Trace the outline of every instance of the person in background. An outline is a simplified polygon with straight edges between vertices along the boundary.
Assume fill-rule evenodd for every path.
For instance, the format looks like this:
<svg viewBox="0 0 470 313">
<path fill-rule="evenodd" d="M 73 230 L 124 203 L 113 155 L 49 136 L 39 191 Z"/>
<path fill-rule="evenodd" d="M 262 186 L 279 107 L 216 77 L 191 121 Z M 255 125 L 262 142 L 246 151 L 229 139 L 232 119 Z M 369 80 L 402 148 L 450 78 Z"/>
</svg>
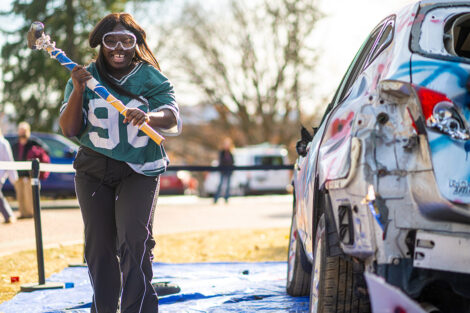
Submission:
<svg viewBox="0 0 470 313">
<path fill-rule="evenodd" d="M 25 161 L 37 158 L 43 163 L 49 163 L 50 159 L 44 144 L 30 138 L 31 134 L 31 126 L 26 122 L 20 122 L 17 127 L 18 141 L 12 145 L 14 160 L 17 161 Z M 34 213 L 33 207 L 32 188 L 30 175 L 29 171 L 18 171 L 19 178 L 16 182 L 15 187 L 18 203 L 20 215 L 19 218 L 32 218 Z M 40 179 L 46 179 L 49 173 L 41 173 Z"/>
<path fill-rule="evenodd" d="M 10 183 L 14 185 L 18 179 L 17 171 L 13 170 L 8 170 L 0 169 L 0 211 L 4 218 L 6 223 L 12 223 L 16 221 L 16 218 L 9 204 L 5 198 L 1 190 L 7 176 L 10 181 Z M 13 157 L 10 144 L 4 137 L 0 128 L 0 161 L 14 161 Z"/>
<path fill-rule="evenodd" d="M 224 139 L 222 148 L 219 154 L 219 167 L 231 167 L 234 165 L 234 161 L 232 153 L 233 147 L 233 141 L 228 137 Z M 224 181 L 226 185 L 224 199 L 227 204 L 230 194 L 230 181 L 232 173 L 232 169 L 222 168 L 220 172 L 220 181 L 216 192 L 214 198 L 214 203 L 217 203 L 218 199 L 221 195 L 222 185 L 223 187 Z"/>
</svg>

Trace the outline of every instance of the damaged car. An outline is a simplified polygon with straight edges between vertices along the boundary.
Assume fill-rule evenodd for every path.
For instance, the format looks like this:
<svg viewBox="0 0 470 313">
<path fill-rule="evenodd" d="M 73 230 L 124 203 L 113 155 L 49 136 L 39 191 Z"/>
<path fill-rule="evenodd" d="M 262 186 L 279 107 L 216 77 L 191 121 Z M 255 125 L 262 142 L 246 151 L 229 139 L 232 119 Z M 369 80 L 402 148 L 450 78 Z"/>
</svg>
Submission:
<svg viewBox="0 0 470 313">
<path fill-rule="evenodd" d="M 304 129 L 297 145 L 298 158 L 295 165 L 293 182 L 294 198 L 288 257 L 287 292 L 292 296 L 310 295 L 310 312 L 428 312 L 470 312 L 470 29 L 470 2 L 424 0 L 409 5 L 384 19 L 372 31 L 356 55 L 341 82 L 319 125 L 312 130 Z"/>
</svg>

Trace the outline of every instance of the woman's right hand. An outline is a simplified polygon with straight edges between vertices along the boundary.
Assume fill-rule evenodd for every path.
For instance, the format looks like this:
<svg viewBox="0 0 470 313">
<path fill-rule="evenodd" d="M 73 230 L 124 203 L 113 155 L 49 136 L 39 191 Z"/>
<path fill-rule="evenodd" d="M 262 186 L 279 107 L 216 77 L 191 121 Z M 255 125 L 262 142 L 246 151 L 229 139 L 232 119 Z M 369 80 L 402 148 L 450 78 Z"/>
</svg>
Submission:
<svg viewBox="0 0 470 313">
<path fill-rule="evenodd" d="M 80 65 L 76 65 L 73 69 L 71 73 L 72 82 L 73 82 L 74 89 L 80 92 L 82 92 L 85 90 L 86 84 L 87 81 L 92 78 L 92 75 L 86 70 L 84 66 Z"/>
<path fill-rule="evenodd" d="M 86 70 L 84 66 L 76 65 L 71 72 L 71 77 L 73 85 L 73 90 L 68 99 L 68 103 L 67 105 L 60 115 L 59 124 L 62 131 L 65 136 L 70 137 L 77 136 L 82 128 L 83 118 L 83 99 L 87 81 L 92 78 L 92 75 Z"/>
</svg>

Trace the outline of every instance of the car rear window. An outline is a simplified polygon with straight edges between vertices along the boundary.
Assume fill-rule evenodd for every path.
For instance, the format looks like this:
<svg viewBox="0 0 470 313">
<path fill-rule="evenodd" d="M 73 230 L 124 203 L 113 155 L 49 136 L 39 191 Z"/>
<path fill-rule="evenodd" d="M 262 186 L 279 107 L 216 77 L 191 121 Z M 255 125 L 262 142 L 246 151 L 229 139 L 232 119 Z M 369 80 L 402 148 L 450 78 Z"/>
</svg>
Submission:
<svg viewBox="0 0 470 313">
<path fill-rule="evenodd" d="M 256 156 L 255 159 L 255 165 L 283 165 L 283 160 L 282 156 Z"/>
<path fill-rule="evenodd" d="M 445 29 L 445 33 L 444 42 L 447 52 L 453 55 L 468 58 L 470 57 L 470 13 L 466 12 L 468 13 L 459 14 L 454 17 L 446 24 Z"/>
<path fill-rule="evenodd" d="M 416 19 L 417 23 L 413 26 L 412 35 L 412 50 L 424 55 L 429 56 L 447 59 L 458 58 L 470 58 L 470 6 L 464 5 L 449 4 L 445 5 L 433 5 L 422 8 Z M 420 16 L 423 16 L 421 21 Z"/>
</svg>

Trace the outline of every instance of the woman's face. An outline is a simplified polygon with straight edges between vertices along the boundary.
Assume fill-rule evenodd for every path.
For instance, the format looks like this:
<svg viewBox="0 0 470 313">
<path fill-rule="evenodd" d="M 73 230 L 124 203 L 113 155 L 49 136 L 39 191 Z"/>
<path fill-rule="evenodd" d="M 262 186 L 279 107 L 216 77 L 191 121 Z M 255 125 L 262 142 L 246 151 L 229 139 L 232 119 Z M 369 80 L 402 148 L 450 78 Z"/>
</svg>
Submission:
<svg viewBox="0 0 470 313">
<path fill-rule="evenodd" d="M 114 49 L 109 49 L 106 45 L 102 43 L 103 54 L 111 72 L 112 76 L 121 76 L 127 74 L 132 68 L 132 61 L 135 55 L 135 46 L 129 49 L 123 49 L 123 43 L 117 43 Z M 118 24 L 113 28 L 113 32 L 125 31 L 127 30 L 122 24 Z"/>
</svg>

